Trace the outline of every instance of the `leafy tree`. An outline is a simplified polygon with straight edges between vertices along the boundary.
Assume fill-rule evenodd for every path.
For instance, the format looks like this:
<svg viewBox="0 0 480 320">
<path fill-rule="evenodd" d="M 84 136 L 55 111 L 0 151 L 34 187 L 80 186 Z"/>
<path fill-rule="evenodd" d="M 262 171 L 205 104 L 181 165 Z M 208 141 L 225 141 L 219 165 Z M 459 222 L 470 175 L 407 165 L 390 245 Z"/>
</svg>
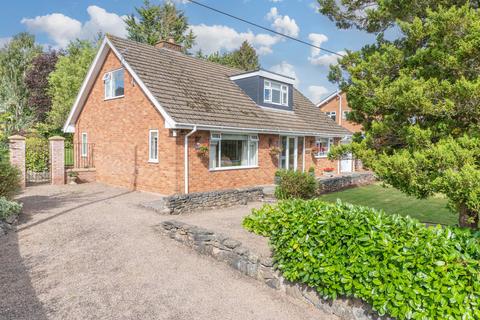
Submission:
<svg viewBox="0 0 480 320">
<path fill-rule="evenodd" d="M 406 0 L 401 1 L 397 0 L 391 1 L 365 0 L 344 0 L 340 1 L 334 0 L 317 0 L 319 4 L 319 11 L 334 21 L 339 28 L 346 29 L 353 27 L 370 32 L 383 32 L 388 28 L 394 26 L 397 20 L 407 22 L 411 22 L 416 18 L 424 19 L 427 15 L 427 10 L 436 10 L 442 7 L 461 6 L 468 3 L 474 7 L 478 7 L 479 1 L 455 0 Z"/>
<path fill-rule="evenodd" d="M 161 40 L 167 40 L 172 37 L 176 43 L 181 44 L 185 51 L 189 49 L 193 46 L 195 38 L 194 34 L 189 28 L 188 20 L 183 11 L 177 10 L 174 4 L 170 2 L 164 2 L 163 5 L 152 5 L 149 0 L 144 0 L 143 6 L 139 8 L 135 8 L 137 15 L 132 14 L 125 19 L 127 26 L 128 38 L 136 41 L 153 45 L 157 44 Z"/>
<path fill-rule="evenodd" d="M 332 67 L 331 80 L 338 81 L 352 108 L 351 119 L 363 125 L 366 139 L 357 139 L 351 145 L 341 146 L 334 151 L 332 156 L 339 156 L 351 150 L 374 170 L 381 179 L 408 194 L 423 198 L 442 192 L 449 200 L 450 206 L 459 213 L 459 224 L 463 227 L 478 228 L 480 207 L 480 13 L 468 5 L 460 7 L 440 8 L 436 11 L 427 10 L 425 18 L 414 18 L 409 21 L 396 20 L 403 36 L 392 42 L 379 38 L 376 44 L 367 46 L 356 52 L 349 52 L 340 62 L 339 66 Z"/>
<path fill-rule="evenodd" d="M 90 66 L 97 52 L 98 46 L 98 41 L 96 43 L 84 40 L 77 40 L 70 43 L 66 50 L 65 55 L 59 57 L 54 71 L 49 74 L 48 81 L 48 93 L 52 100 L 52 106 L 47 116 L 47 125 L 50 131 L 60 131 L 64 124 Z"/>
<path fill-rule="evenodd" d="M 30 93 L 28 101 L 28 108 L 34 112 L 36 120 L 42 122 L 45 120 L 47 114 L 50 110 L 51 106 L 51 98 L 48 94 L 48 77 L 54 69 L 59 56 L 59 52 L 55 50 L 49 50 L 44 52 L 33 59 L 31 68 L 26 72 L 25 82 L 26 86 Z"/>
<path fill-rule="evenodd" d="M 232 67 L 248 71 L 254 70 L 260 68 L 259 59 L 257 54 L 255 50 L 248 42 L 249 41 L 244 41 L 240 47 L 240 48 L 234 51 L 221 54 L 218 52 L 209 55 L 205 55 L 200 51 L 197 52 L 196 56 L 207 60 L 213 62 Z"/>
<path fill-rule="evenodd" d="M 27 33 L 19 33 L 0 50 L 0 117 L 3 123 L 2 126 L 6 136 L 27 130 L 33 123 L 34 117 L 34 113 L 29 107 L 28 101 L 29 97 L 29 92 L 24 80 L 32 61 L 41 51 L 41 47 L 35 44 L 35 40 L 34 36 Z"/>
</svg>

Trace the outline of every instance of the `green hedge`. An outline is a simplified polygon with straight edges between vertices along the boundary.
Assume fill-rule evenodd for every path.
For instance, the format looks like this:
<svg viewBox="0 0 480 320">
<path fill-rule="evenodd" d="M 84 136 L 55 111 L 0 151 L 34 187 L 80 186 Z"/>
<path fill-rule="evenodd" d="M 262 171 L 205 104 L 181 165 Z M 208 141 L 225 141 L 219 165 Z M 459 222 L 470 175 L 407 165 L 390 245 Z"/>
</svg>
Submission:
<svg viewBox="0 0 480 320">
<path fill-rule="evenodd" d="M 278 199 L 290 199 L 292 198 L 309 199 L 315 196 L 317 192 L 318 185 L 314 175 L 307 173 L 303 173 L 298 171 L 288 170 L 278 170 L 275 175 L 278 180 L 278 184 L 275 190 L 275 197 Z"/>
<path fill-rule="evenodd" d="M 399 319 L 480 319 L 480 234 L 455 228 L 428 227 L 413 219 L 396 215 L 388 215 L 370 208 L 339 203 L 335 204 L 314 200 L 288 200 L 256 210 L 244 220 L 244 226 L 249 230 L 269 237 L 277 267 L 281 270 L 286 279 L 304 283 L 316 289 L 322 296 L 334 299 L 338 296 L 358 297 L 369 303 L 380 315 L 387 314 Z"/>
<path fill-rule="evenodd" d="M 43 172 L 48 170 L 49 154 L 48 144 L 48 140 L 40 137 L 33 136 L 26 139 L 26 148 L 25 161 L 26 169 L 35 172 Z"/>
<path fill-rule="evenodd" d="M 16 192 L 20 190 L 20 180 L 21 182 L 20 172 L 17 168 L 12 166 L 8 161 L 4 160 L 0 160 L 0 197 L 11 198 Z"/>
<path fill-rule="evenodd" d="M 0 197 L 0 220 L 3 220 L 14 214 L 19 214 L 22 208 L 22 205 L 16 202 L 10 201 L 8 200 L 4 197 Z"/>
</svg>

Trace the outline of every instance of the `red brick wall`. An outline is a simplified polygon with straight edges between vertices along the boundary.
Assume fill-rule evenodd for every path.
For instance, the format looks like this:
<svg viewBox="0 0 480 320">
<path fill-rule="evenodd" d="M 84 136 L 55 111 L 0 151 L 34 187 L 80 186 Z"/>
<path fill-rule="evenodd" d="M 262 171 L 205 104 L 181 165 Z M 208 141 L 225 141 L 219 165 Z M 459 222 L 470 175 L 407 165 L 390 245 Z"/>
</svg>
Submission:
<svg viewBox="0 0 480 320">
<path fill-rule="evenodd" d="M 353 132 L 360 132 L 362 127 L 359 125 L 350 121 L 341 118 L 343 114 L 340 114 L 340 100 L 338 96 L 336 96 L 322 106 L 321 109 L 322 112 L 335 111 L 337 116 L 336 117 L 336 122 L 345 128 Z M 346 94 L 342 92 L 342 111 L 351 111 L 351 109 L 348 105 Z M 341 125 L 340 123 L 341 120 Z"/>
<path fill-rule="evenodd" d="M 125 70 L 125 94 L 123 98 L 104 100 L 104 86 L 102 78 L 104 73 L 121 67 L 120 61 L 110 51 L 90 92 L 83 110 L 75 126 L 74 142 L 79 143 L 82 131 L 87 133 L 89 143 L 94 143 L 94 160 L 97 181 L 109 184 L 168 194 L 178 193 L 177 173 L 175 169 L 177 152 L 176 138 L 170 136 L 169 130 L 164 128 L 164 120 L 160 114 L 150 102 L 138 85 L 133 83 L 131 75 Z M 150 129 L 159 129 L 159 163 L 148 163 L 148 137 Z"/>
<path fill-rule="evenodd" d="M 94 143 L 94 161 L 96 172 L 96 180 L 103 183 L 165 194 L 184 193 L 184 135 L 190 131 L 179 132 L 177 137 L 173 137 L 169 129 L 164 129 L 164 120 L 142 91 L 138 85 L 133 84 L 131 75 L 125 70 L 125 94 L 123 98 L 104 101 L 104 86 L 102 78 L 104 73 L 122 67 L 117 58 L 110 52 L 94 84 L 75 126 L 74 143 L 80 142 L 81 133 L 86 131 L 89 143 Z M 269 184 L 273 184 L 274 174 L 278 167 L 278 156 L 272 157 L 269 152 L 271 146 L 278 146 L 279 135 L 259 134 L 258 168 L 217 171 L 209 170 L 208 157 L 200 157 L 195 150 L 196 143 L 209 146 L 210 132 L 200 131 L 189 137 L 189 192 L 197 192 L 227 189 Z M 327 167 L 337 168 L 338 161 L 331 162 L 324 158 L 320 159 L 313 158 L 310 152 L 314 144 L 314 137 L 306 137 L 305 171 L 314 165 L 317 175 L 321 175 L 321 169 Z M 150 129 L 159 129 L 159 163 L 148 163 L 148 135 Z M 302 164 L 300 152 L 298 166 L 301 171 Z"/>
</svg>

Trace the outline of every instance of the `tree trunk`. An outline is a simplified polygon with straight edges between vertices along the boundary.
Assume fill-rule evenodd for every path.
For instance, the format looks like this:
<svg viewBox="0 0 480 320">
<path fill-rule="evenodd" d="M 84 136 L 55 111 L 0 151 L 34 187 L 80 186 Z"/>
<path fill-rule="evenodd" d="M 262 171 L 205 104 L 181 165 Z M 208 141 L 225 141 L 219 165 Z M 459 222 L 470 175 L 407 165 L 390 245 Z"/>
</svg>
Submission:
<svg viewBox="0 0 480 320">
<path fill-rule="evenodd" d="M 459 226 L 463 228 L 468 228 L 476 230 L 478 228 L 479 218 L 479 213 L 470 209 L 468 209 L 465 205 L 461 204 L 459 207 Z"/>
</svg>

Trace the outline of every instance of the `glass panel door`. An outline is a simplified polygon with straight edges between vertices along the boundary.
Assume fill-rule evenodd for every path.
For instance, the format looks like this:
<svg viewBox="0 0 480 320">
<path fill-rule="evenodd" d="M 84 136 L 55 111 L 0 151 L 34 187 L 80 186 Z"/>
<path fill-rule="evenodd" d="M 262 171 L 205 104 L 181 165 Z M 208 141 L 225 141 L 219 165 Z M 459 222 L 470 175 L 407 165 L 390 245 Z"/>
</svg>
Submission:
<svg viewBox="0 0 480 320">
<path fill-rule="evenodd" d="M 280 156 L 280 168 L 282 169 L 286 169 L 287 167 L 287 156 L 286 156 L 288 153 L 288 141 L 287 137 L 283 136 L 279 139 L 281 139 L 281 151 L 282 149 Z"/>
<path fill-rule="evenodd" d="M 296 152 L 297 142 L 297 138 L 295 137 L 289 137 L 288 140 L 288 147 L 289 145 L 288 152 L 288 169 L 291 170 L 296 170 L 297 161 Z"/>
<path fill-rule="evenodd" d="M 299 157 L 298 152 L 298 138 L 296 137 L 280 136 L 281 149 L 282 149 L 280 156 L 280 168 L 283 169 L 293 170 L 297 170 L 298 166 L 298 161 Z"/>
</svg>

